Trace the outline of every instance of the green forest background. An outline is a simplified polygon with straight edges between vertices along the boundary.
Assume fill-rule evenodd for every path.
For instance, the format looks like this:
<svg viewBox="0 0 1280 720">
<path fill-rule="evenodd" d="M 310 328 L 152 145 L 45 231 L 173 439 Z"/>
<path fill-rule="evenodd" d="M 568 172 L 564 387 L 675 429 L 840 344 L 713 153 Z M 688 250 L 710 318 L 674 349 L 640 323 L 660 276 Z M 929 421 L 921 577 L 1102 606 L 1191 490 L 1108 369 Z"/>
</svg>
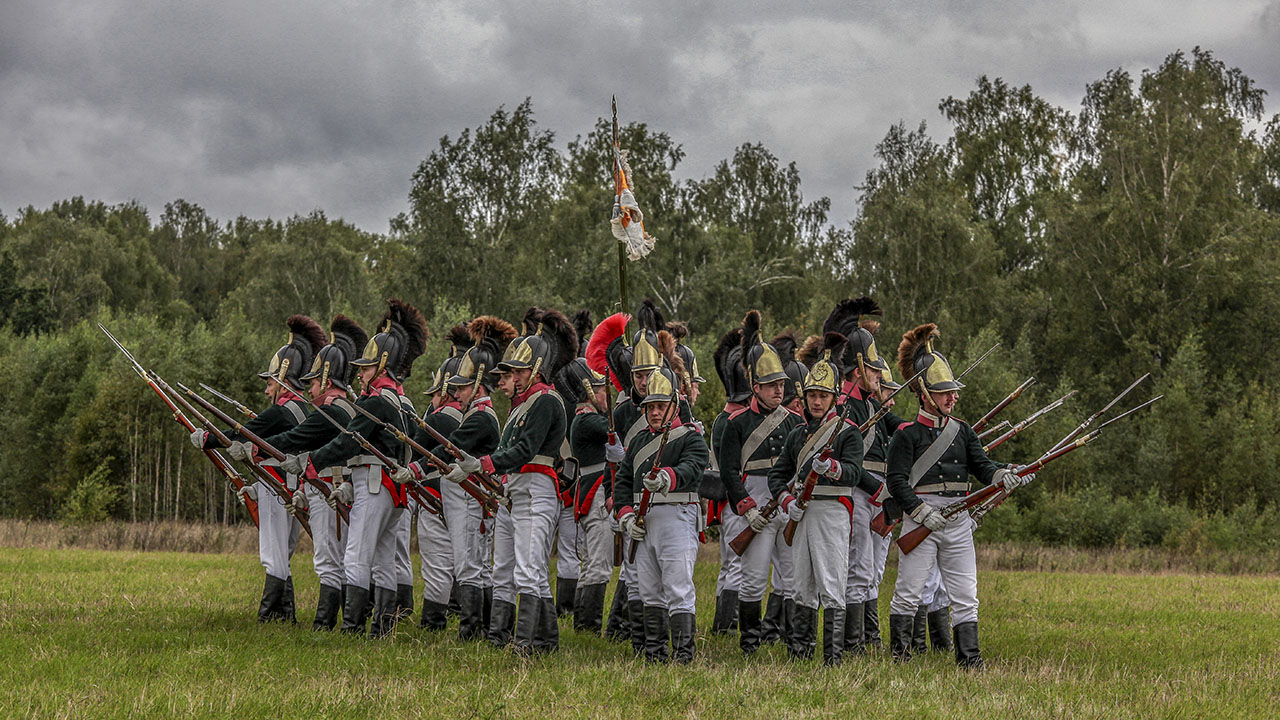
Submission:
<svg viewBox="0 0 1280 720">
<path fill-rule="evenodd" d="M 1245 74 L 1197 47 L 1137 76 L 1119 69 L 1088 85 L 1078 110 L 1060 109 L 1023 87 L 983 77 L 968 91 L 938 104 L 949 137 L 938 143 L 924 124 L 891 126 L 878 147 L 852 222 L 829 218 L 830 201 L 803 197 L 799 168 L 748 142 L 709 171 L 683 167 L 680 140 L 640 122 L 621 127 L 648 230 L 660 240 L 652 255 L 627 267 L 630 305 L 651 296 L 669 318 L 687 320 L 707 383 L 695 412 L 708 421 L 724 401 L 710 358 L 716 339 L 753 307 L 764 313 L 766 332 L 815 332 L 837 299 L 870 293 L 887 309 L 878 345 L 892 353 L 902 332 L 924 321 L 940 324 L 942 349 L 960 369 L 997 341 L 1002 347 L 968 378 L 957 413 L 973 421 L 1029 375 L 1039 381 L 1002 416 L 1015 421 L 1073 388 L 1079 392 L 1065 406 L 992 455 L 1008 461 L 1031 459 L 1144 372 L 1154 375 L 1125 405 L 1161 392 L 1165 401 L 1052 467 L 987 519 L 981 537 L 1084 546 L 1280 547 L 1280 394 L 1276 385 L 1280 265 L 1280 116 L 1264 116 L 1264 92 Z M 384 235 L 365 232 L 320 210 L 286 219 L 212 218 L 197 203 L 175 199 L 156 216 L 135 202 L 112 206 L 78 197 L 0 219 L 0 513 L 12 517 L 246 522 L 225 485 L 95 326 L 101 321 L 168 381 L 207 382 L 254 406 L 261 406 L 259 371 L 285 338 L 284 317 L 303 311 L 324 325 L 340 311 L 373 328 L 391 295 L 421 308 L 435 337 L 408 386 L 419 393 L 446 352 L 444 330 L 479 313 L 494 313 L 516 323 L 529 305 L 591 310 L 597 321 L 618 307 L 617 247 L 607 223 L 612 201 L 609 121 L 561 146 L 527 100 L 441 141 L 410 178 L 407 206 Z"/>
</svg>

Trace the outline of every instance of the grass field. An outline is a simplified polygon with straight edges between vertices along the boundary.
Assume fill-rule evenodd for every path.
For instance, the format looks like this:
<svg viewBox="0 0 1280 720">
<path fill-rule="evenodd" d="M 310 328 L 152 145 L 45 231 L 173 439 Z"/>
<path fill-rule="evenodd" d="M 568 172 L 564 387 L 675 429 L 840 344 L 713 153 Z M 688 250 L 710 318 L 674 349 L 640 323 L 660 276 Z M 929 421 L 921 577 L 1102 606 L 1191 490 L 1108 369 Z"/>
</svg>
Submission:
<svg viewBox="0 0 1280 720">
<path fill-rule="evenodd" d="M 318 587 L 307 557 L 295 559 L 300 625 L 260 627 L 253 618 L 263 573 L 254 555 L 28 549 L 0 549 L 0 717 L 475 717 L 777 718 L 846 716 L 941 717 L 1276 717 L 1280 693 L 1280 580 L 1273 576 L 1139 575 L 984 571 L 980 577 L 982 646 L 989 668 L 981 673 L 960 672 L 947 657 L 932 656 L 897 667 L 883 655 L 850 660 L 840 669 L 789 663 L 781 647 L 772 647 L 748 662 L 740 656 L 734 639 L 699 637 L 698 658 L 690 667 L 646 667 L 621 646 L 563 629 L 560 653 L 528 662 L 482 645 L 460 645 L 452 632 L 438 636 L 402 626 L 391 641 L 375 642 L 308 630 Z M 700 628 L 709 625 L 714 564 L 699 562 Z"/>
</svg>

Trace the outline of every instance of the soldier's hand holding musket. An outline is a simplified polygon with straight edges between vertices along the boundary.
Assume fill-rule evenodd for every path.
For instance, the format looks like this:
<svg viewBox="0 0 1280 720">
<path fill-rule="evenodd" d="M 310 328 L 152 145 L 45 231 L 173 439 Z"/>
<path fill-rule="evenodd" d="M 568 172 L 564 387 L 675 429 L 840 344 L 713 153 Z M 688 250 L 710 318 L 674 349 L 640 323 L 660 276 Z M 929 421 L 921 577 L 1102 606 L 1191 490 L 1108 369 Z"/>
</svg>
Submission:
<svg viewBox="0 0 1280 720">
<path fill-rule="evenodd" d="M 307 500 L 305 492 L 298 491 L 293 493 L 291 501 L 285 506 L 287 512 L 292 516 L 297 516 L 299 512 L 306 513 L 309 509 L 309 504 Z"/>
<path fill-rule="evenodd" d="M 209 434 L 207 430 L 202 429 L 198 429 L 190 432 L 190 441 L 197 449 L 201 450 L 205 449 L 205 444 Z"/>
<path fill-rule="evenodd" d="M 606 461 L 610 463 L 619 464 L 625 459 L 626 449 L 622 442 L 615 434 L 610 442 L 605 444 L 605 453 Z"/>
<path fill-rule="evenodd" d="M 289 455 L 281 463 L 281 468 L 290 474 L 297 475 L 302 475 L 310 464 L 309 453 L 302 453 L 295 455 Z"/>
<path fill-rule="evenodd" d="M 948 524 L 949 520 L 941 511 L 925 503 L 921 503 L 910 514 L 913 520 L 928 528 L 931 531 L 937 531 L 942 529 Z"/>
<path fill-rule="evenodd" d="M 412 468 L 407 466 L 399 466 L 391 474 L 391 478 L 393 482 L 399 485 L 403 485 L 415 482 L 419 479 Z"/>
<path fill-rule="evenodd" d="M 1016 473 L 1021 466 L 1011 469 L 1007 468 L 998 470 L 993 477 L 993 481 L 1001 485 L 1007 490 L 1012 490 L 1016 488 L 1030 483 L 1036 477 L 1036 473 L 1030 473 L 1024 476 L 1020 476 Z"/>
<path fill-rule="evenodd" d="M 754 531 L 758 533 L 762 531 L 767 527 L 771 520 L 763 515 L 755 506 L 754 500 L 749 498 L 739 503 L 737 510 L 739 515 L 743 517 Z"/>
<path fill-rule="evenodd" d="M 250 461 L 251 453 L 252 444 L 246 441 L 232 441 L 228 449 L 229 456 L 238 461 Z"/>
<path fill-rule="evenodd" d="M 675 473 L 673 469 L 669 467 L 662 467 L 655 472 L 648 474 L 643 480 L 643 486 L 652 493 L 662 493 L 670 491 L 675 485 Z"/>
<path fill-rule="evenodd" d="M 337 509 L 339 502 L 349 507 L 354 501 L 354 488 L 349 480 L 343 479 L 334 489 L 326 499 L 327 504 L 333 509 Z"/>
<path fill-rule="evenodd" d="M 246 484 L 237 491 L 237 499 L 243 504 L 247 504 L 246 499 L 256 502 L 259 499 L 255 485 L 251 484 Z"/>
<path fill-rule="evenodd" d="M 463 473 L 465 477 L 481 471 L 482 465 L 479 459 L 472 456 L 464 451 L 459 450 L 459 458 L 451 465 L 450 476 L 459 470 Z M 460 482 L 460 480 L 456 480 L 453 482 Z"/>
<path fill-rule="evenodd" d="M 645 540 L 647 530 L 644 525 L 638 523 L 638 518 L 636 513 L 632 511 L 623 516 L 619 520 L 619 525 L 622 530 L 627 533 L 632 540 L 637 542 Z"/>
</svg>

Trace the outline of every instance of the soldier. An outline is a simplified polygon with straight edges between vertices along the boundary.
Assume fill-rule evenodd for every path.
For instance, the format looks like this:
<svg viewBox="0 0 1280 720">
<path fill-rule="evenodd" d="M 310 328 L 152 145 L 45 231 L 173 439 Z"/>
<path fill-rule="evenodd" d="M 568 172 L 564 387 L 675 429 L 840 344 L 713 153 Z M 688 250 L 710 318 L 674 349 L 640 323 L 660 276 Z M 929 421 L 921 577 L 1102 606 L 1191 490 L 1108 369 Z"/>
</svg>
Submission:
<svg viewBox="0 0 1280 720">
<path fill-rule="evenodd" d="M 745 520 L 735 512 L 725 512 L 728 497 L 720 476 L 718 459 L 727 420 L 731 415 L 744 409 L 751 396 L 751 390 L 741 363 L 741 342 L 742 330 L 740 326 L 725 334 L 719 342 L 713 356 L 716 371 L 725 390 L 726 398 L 724 407 L 713 421 L 711 433 L 711 468 L 707 471 L 704 483 L 704 493 L 709 499 L 707 525 L 719 524 L 720 567 L 717 578 L 716 593 L 716 607 L 712 627 L 712 634 L 730 634 L 736 630 L 742 560 L 729 546 L 730 542 L 747 527 Z"/>
<path fill-rule="evenodd" d="M 609 431 L 605 376 L 591 370 L 584 358 L 577 358 L 562 370 L 564 392 L 572 392 L 577 404 L 568 434 L 573 456 L 578 462 L 578 479 L 573 490 L 575 519 L 577 523 L 581 549 L 578 581 L 574 607 L 574 629 L 598 635 L 601 631 L 604 597 L 612 570 L 612 547 L 613 535 L 608 509 L 610 487 L 606 485 L 608 470 L 605 454 Z"/>
<path fill-rule="evenodd" d="M 784 387 L 782 405 L 794 414 L 803 422 L 805 411 L 805 401 L 801 390 L 807 375 L 807 368 L 801 363 L 796 360 L 796 352 L 799 340 L 795 332 L 788 330 L 776 336 L 769 342 L 777 351 L 782 362 L 784 371 L 789 381 Z"/>
<path fill-rule="evenodd" d="M 356 371 L 351 364 L 368 341 L 367 333 L 354 321 L 339 313 L 331 323 L 330 342 L 317 353 L 308 373 L 299 378 L 308 383 L 312 401 L 324 414 L 313 412 L 292 429 L 263 439 L 282 453 L 295 454 L 320 448 L 337 436 L 339 430 L 325 415 L 345 427 L 356 413 L 347 398 Z M 315 508 L 310 517 L 314 554 L 314 569 L 320 581 L 319 599 L 312 630 L 333 630 L 346 588 L 342 559 L 350 532 L 344 534 L 337 513 L 324 510 L 326 494 L 309 483 L 303 493 L 294 493 L 289 513 Z M 329 492 L 344 480 L 344 466 L 340 464 L 320 469 L 317 480 L 329 486 Z"/>
<path fill-rule="evenodd" d="M 397 537 L 408 502 L 403 483 L 412 479 L 412 473 L 393 481 L 382 461 L 374 455 L 366 455 L 356 439 L 344 433 L 316 451 L 288 457 L 285 468 L 299 471 L 345 463 L 351 470 L 350 478 L 339 485 L 330 496 L 329 503 L 350 503 L 350 535 L 344 557 L 344 570 L 348 587 L 343 609 L 343 633 L 364 634 L 372 603 L 373 623 L 369 633 L 376 638 L 392 633 L 397 615 Z M 369 340 L 361 356 L 352 361 L 363 386 L 355 405 L 408 434 L 410 428 L 403 411 L 401 382 L 410 373 L 413 361 L 424 352 L 428 335 L 424 319 L 414 307 L 393 298 L 380 325 L 381 331 Z M 359 413 L 347 427 L 388 457 L 407 466 L 409 452 L 393 434 Z"/>
<path fill-rule="evenodd" d="M 531 308 L 525 319 L 526 334 L 512 341 L 498 365 L 499 385 L 512 396 L 512 409 L 495 452 L 478 457 L 464 453 L 462 459 L 452 465 L 450 480 L 481 471 L 503 474 L 510 502 L 509 521 L 499 521 L 495 537 L 495 595 L 490 627 L 490 643 L 503 644 L 514 611 L 515 623 L 514 651 L 524 656 L 558 649 L 558 624 L 550 589 L 549 566 L 552 539 L 559 512 L 555 459 L 565 435 L 565 403 L 547 380 L 555 378 L 557 371 L 577 356 L 577 337 L 572 325 L 559 311 Z"/>
<path fill-rule="evenodd" d="M 748 406 L 728 417 L 719 452 L 719 471 L 731 504 L 758 535 L 743 555 L 738 611 L 741 649 L 748 655 L 753 654 L 762 642 L 761 603 L 773 569 L 773 596 L 769 605 L 776 608 L 774 623 L 786 630 L 794 610 L 794 600 L 789 598 L 791 590 L 791 553 L 781 537 L 786 518 L 775 512 L 772 518 L 763 516 L 757 506 L 771 499 L 766 475 L 781 452 L 787 436 L 797 423 L 797 417 L 781 404 L 788 379 L 777 351 L 762 341 L 760 335 L 761 313 L 751 310 L 742 324 L 742 364 L 753 394 Z"/>
<path fill-rule="evenodd" d="M 693 427 L 680 421 L 678 392 L 685 369 L 675 350 L 675 339 L 665 331 L 658 332 L 658 342 L 669 366 L 652 371 L 646 381 L 647 394 L 642 400 L 647 428 L 634 439 L 618 469 L 614 505 L 619 508 L 619 524 L 636 545 L 637 591 L 641 598 L 642 612 L 631 611 L 632 622 L 641 619 L 645 661 L 664 662 L 668 659 L 668 637 L 676 662 L 687 663 L 693 659 L 696 630 L 693 571 L 696 558 L 701 514 L 697 491 L 708 463 L 707 444 Z"/>
<path fill-rule="evenodd" d="M 325 335 L 321 327 L 306 315 L 294 315 L 285 320 L 290 332 L 288 341 L 273 354 L 267 370 L 258 374 L 266 381 L 265 394 L 271 405 L 243 426 L 261 439 L 288 430 L 305 419 L 305 405 L 296 394 L 307 391 L 300 377 L 311 366 L 313 358 L 325 344 Z M 260 560 L 267 574 L 258 616 L 260 622 L 275 620 L 296 621 L 294 595 L 290 563 L 301 529 L 299 522 L 279 502 L 259 502 L 259 546 Z M 298 490 L 298 473 L 283 472 L 278 461 L 267 459 L 260 463 L 262 471 L 284 484 L 291 493 Z M 233 442 L 227 453 L 235 459 L 252 463 L 252 445 L 241 435 L 228 430 L 224 433 Z M 247 485 L 238 492 L 254 500 L 270 497 L 271 491 L 264 486 L 260 491 L 259 482 Z M 194 446 L 203 449 L 215 447 L 207 431 L 197 430 L 190 435 Z"/>
<path fill-rule="evenodd" d="M 788 520 L 797 524 L 792 544 L 793 558 L 792 587 L 796 608 L 788 649 L 792 659 L 809 659 L 813 656 L 819 606 L 823 609 L 823 662 L 830 666 L 841 665 L 844 645 L 845 600 L 853 487 L 861 481 L 862 439 L 855 426 L 834 412 L 842 372 L 833 360 L 846 338 L 834 332 L 807 340 L 801 354 L 810 368 L 802 387 L 805 408 L 804 423 L 791 430 L 781 455 L 768 473 L 770 490 Z M 798 499 L 811 472 L 817 478 L 809 502 L 804 506 Z"/>
<path fill-rule="evenodd" d="M 496 377 L 493 372 L 508 345 L 517 335 L 516 328 L 495 316 L 480 316 L 470 322 L 467 327 L 474 344 L 460 356 L 457 365 L 446 378 L 447 395 L 465 409 L 458 427 L 447 437 L 452 444 L 472 457 L 488 455 L 497 449 L 500 436 L 500 424 L 494 411 L 491 395 Z M 490 562 L 496 520 L 458 484 L 465 476 L 448 474 L 442 488 L 452 547 L 453 573 L 457 583 L 460 610 L 459 637 L 463 642 L 481 638 L 486 634 L 493 593 L 492 568 Z"/>
<path fill-rule="evenodd" d="M 555 596 L 557 616 L 562 617 L 573 616 L 576 609 L 576 598 L 580 575 L 581 560 L 579 550 L 581 543 L 577 504 L 583 461 L 576 453 L 567 430 L 560 454 L 563 461 L 563 470 L 559 476 L 561 507 L 556 530 L 557 579 Z M 575 377 L 568 374 L 570 367 L 586 368 L 576 359 L 563 368 L 561 376 L 555 379 L 556 388 L 566 402 L 566 428 L 570 429 L 584 399 L 582 386 Z M 575 314 L 572 322 L 579 341 L 579 358 L 585 354 L 588 339 L 594 327 L 589 310 L 582 310 Z M 590 448 L 588 454 L 598 454 L 602 448 Z"/>
<path fill-rule="evenodd" d="M 936 325 L 926 323 L 905 334 L 898 350 L 898 369 L 908 378 L 923 370 L 924 374 L 911 384 L 921 404 L 915 421 L 897 430 L 888 448 L 888 488 L 906 514 L 901 531 L 906 534 L 922 524 L 934 532 L 913 551 L 899 556 L 898 577 L 890 609 L 890 642 L 895 660 L 909 661 L 915 612 L 921 607 L 924 588 L 935 569 L 939 569 L 951 599 L 956 662 L 963 667 L 982 667 L 977 630 L 977 578 L 973 536 L 974 522 L 966 512 L 949 520 L 939 509 L 967 494 L 971 473 L 984 484 L 1003 482 L 1005 488 L 1014 488 L 1034 480 L 1034 473 L 1021 478 L 1006 466 L 988 459 L 971 427 L 952 415 L 963 385 L 957 381 L 945 357 L 933 349 L 932 342 L 938 335 Z"/>
<path fill-rule="evenodd" d="M 882 578 L 890 541 L 870 530 L 871 519 L 878 514 L 885 493 L 876 491 L 884 482 L 886 451 L 890 437 L 905 421 L 890 412 L 867 430 L 863 438 L 862 470 L 868 475 L 853 491 L 853 513 L 849 555 L 850 564 L 846 592 L 846 649 L 855 654 L 862 654 L 867 647 L 881 648 L 878 617 L 878 589 Z M 841 300 L 824 321 L 823 332 L 839 332 L 848 339 L 842 351 L 842 366 L 845 371 L 839 410 L 847 403 L 852 404 L 849 414 L 850 420 L 861 427 L 880 410 L 880 380 L 888 365 L 878 352 L 873 333 L 880 326 L 877 318 L 884 313 L 875 301 L 869 297 Z"/>
</svg>

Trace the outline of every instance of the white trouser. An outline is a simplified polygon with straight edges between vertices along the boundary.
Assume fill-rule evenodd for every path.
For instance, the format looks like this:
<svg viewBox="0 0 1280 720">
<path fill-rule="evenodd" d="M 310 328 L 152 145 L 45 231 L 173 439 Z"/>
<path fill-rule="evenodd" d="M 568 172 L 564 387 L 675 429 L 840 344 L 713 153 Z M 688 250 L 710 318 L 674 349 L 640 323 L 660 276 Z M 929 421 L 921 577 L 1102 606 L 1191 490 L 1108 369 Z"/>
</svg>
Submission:
<svg viewBox="0 0 1280 720">
<path fill-rule="evenodd" d="M 925 589 L 936 569 L 940 572 L 942 581 L 951 599 L 952 625 L 977 621 L 978 611 L 976 561 L 973 539 L 974 522 L 967 513 L 960 513 L 942 530 L 932 532 L 918 547 L 908 554 L 899 553 L 898 577 L 890 609 L 891 614 L 913 615 L 924 602 Z M 957 500 L 923 493 L 920 500 L 939 509 Z M 907 516 L 903 521 L 902 533 L 908 533 L 920 525 Z"/>
<path fill-rule="evenodd" d="M 870 530 L 870 522 L 880 512 L 880 508 L 870 504 L 870 495 L 855 487 L 852 498 L 853 512 L 851 531 L 848 546 L 848 579 L 846 585 L 846 602 L 851 605 L 878 598 L 878 587 L 883 575 L 885 559 L 891 539 L 883 537 Z"/>
<path fill-rule="evenodd" d="M 450 542 L 450 532 L 441 521 L 440 517 L 421 509 L 417 514 L 418 543 L 421 562 L 420 572 L 424 582 L 423 600 L 447 605 L 451 595 L 453 579 L 453 561 Z M 453 517 L 446 512 L 446 521 L 453 522 Z"/>
<path fill-rule="evenodd" d="M 844 504 L 834 499 L 815 499 L 809 503 L 793 537 L 793 572 L 792 585 L 794 599 L 798 605 L 815 609 L 819 607 L 845 609 L 845 591 L 849 563 L 848 559 L 849 545 L 846 540 L 850 529 L 850 513 Z"/>
<path fill-rule="evenodd" d="M 381 485 L 381 466 L 357 466 L 352 469 L 351 480 L 354 492 L 354 500 L 350 513 L 349 536 L 343 562 L 347 585 L 368 588 L 371 582 L 378 587 L 394 590 L 397 585 L 396 553 L 397 533 L 403 518 L 408 514 L 405 509 L 394 507 L 389 491 Z M 370 494 L 369 487 L 374 487 L 378 492 Z"/>
<path fill-rule="evenodd" d="M 495 519 L 484 520 L 480 504 L 463 490 L 460 485 L 447 481 L 441 481 L 441 490 L 446 519 L 449 524 L 448 531 L 452 562 L 452 574 L 457 583 L 487 588 L 491 583 L 490 550 L 495 524 Z"/>
<path fill-rule="evenodd" d="M 605 505 L 608 495 L 606 487 L 602 484 L 597 490 L 586 513 L 579 519 L 579 532 L 582 550 L 579 556 L 580 563 L 579 584 L 584 586 L 608 583 L 612 573 L 613 540 L 614 534 Z"/>
<path fill-rule="evenodd" d="M 314 551 L 314 568 L 321 584 L 340 589 L 345 582 L 343 571 L 343 556 L 350 533 L 344 522 L 341 531 L 341 538 L 338 537 L 340 521 L 336 512 L 327 505 L 323 494 L 309 483 L 305 487 L 305 493 L 310 511 L 309 523 L 311 528 Z M 323 477 L 320 482 L 327 481 Z"/>
<path fill-rule="evenodd" d="M 579 536 L 579 528 L 574 516 L 576 510 L 573 506 L 566 508 L 561 504 L 556 528 L 557 578 L 571 580 L 577 580 L 579 575 L 579 554 L 578 550 Z"/>
<path fill-rule="evenodd" d="M 492 573 L 493 601 L 504 601 L 515 605 L 517 601 L 514 573 L 516 560 L 514 553 L 514 523 L 512 515 L 504 502 L 500 506 L 494 521 L 494 533 L 492 557 Z"/>
<path fill-rule="evenodd" d="M 717 596 L 727 590 L 737 592 L 740 586 L 741 578 L 741 558 L 730 548 L 729 543 L 741 533 L 747 526 L 745 519 L 739 516 L 726 504 L 720 518 L 719 546 L 720 550 L 720 567 L 717 579 L 716 590 Z"/>
<path fill-rule="evenodd" d="M 928 612 L 933 612 L 950 606 L 950 599 L 943 584 L 940 571 L 935 569 L 934 573 L 930 578 L 926 585 L 922 598 Z"/>
<path fill-rule="evenodd" d="M 647 530 L 646 538 L 638 544 L 636 559 L 639 595 L 643 605 L 665 607 L 670 614 L 695 612 L 694 566 L 698 550 L 698 517 L 701 509 L 697 503 L 651 505 L 643 521 Z"/>
<path fill-rule="evenodd" d="M 626 584 L 628 602 L 641 600 L 638 587 L 637 565 L 640 551 L 637 547 L 636 554 L 637 562 L 629 562 L 631 547 L 634 541 L 623 532 L 623 560 L 619 575 L 619 580 Z"/>
<path fill-rule="evenodd" d="M 256 486 L 259 502 L 259 550 L 260 560 L 268 575 L 283 579 L 291 578 L 290 559 L 296 547 L 301 529 L 301 524 L 287 512 L 279 497 L 260 480 Z"/>
<path fill-rule="evenodd" d="M 779 510 L 765 528 L 757 534 L 741 558 L 741 573 L 739 596 L 740 601 L 753 602 L 763 600 L 770 577 L 770 568 L 773 568 L 772 591 L 785 597 L 791 597 L 792 585 L 792 549 L 784 543 L 783 533 L 787 520 L 786 514 Z M 751 475 L 746 478 L 745 483 L 748 493 L 755 499 L 758 506 L 762 506 L 771 498 L 764 475 Z"/>
<path fill-rule="evenodd" d="M 494 551 L 499 563 L 508 556 L 514 561 L 509 578 L 499 576 L 498 569 L 495 565 L 495 597 L 499 582 L 509 582 L 514 595 L 532 595 L 548 599 L 552 598 L 549 576 L 549 564 L 553 536 L 559 513 L 560 502 L 554 479 L 541 473 L 512 473 L 507 475 L 507 494 L 511 501 L 510 524 L 504 533 L 504 523 L 499 524 Z"/>
<path fill-rule="evenodd" d="M 413 585 L 413 571 L 410 552 L 413 521 L 411 513 L 407 507 L 405 512 L 401 513 L 396 530 L 395 563 L 396 585 Z M 408 502 L 412 504 L 417 502 L 410 498 Z"/>
</svg>

